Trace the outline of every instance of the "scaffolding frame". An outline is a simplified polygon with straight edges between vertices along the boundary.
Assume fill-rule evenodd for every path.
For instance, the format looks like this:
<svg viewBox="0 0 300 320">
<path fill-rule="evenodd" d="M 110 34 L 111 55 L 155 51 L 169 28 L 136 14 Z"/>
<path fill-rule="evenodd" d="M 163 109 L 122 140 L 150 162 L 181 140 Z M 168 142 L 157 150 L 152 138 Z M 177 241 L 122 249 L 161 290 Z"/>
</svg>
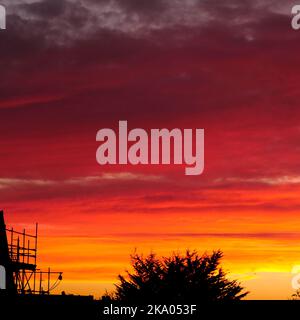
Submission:
<svg viewBox="0 0 300 320">
<path fill-rule="evenodd" d="M 13 229 L 15 228 L 6 228 L 4 223 L 6 240 L 4 241 L 7 245 L 7 249 L 9 260 L 6 267 L 13 276 L 13 286 L 17 294 L 37 294 L 39 295 L 44 294 L 49 295 L 51 291 L 57 287 L 62 278 L 62 272 L 51 271 L 49 267 L 47 271 L 43 271 L 37 268 L 38 229 L 38 225 L 36 222 L 35 229 L 35 233 L 33 234 L 26 233 L 24 228 L 22 233 Z M 56 279 L 52 285 L 52 280 L 55 275 Z M 1 210 L 2 215 L 3 217 L 3 213 Z"/>
</svg>

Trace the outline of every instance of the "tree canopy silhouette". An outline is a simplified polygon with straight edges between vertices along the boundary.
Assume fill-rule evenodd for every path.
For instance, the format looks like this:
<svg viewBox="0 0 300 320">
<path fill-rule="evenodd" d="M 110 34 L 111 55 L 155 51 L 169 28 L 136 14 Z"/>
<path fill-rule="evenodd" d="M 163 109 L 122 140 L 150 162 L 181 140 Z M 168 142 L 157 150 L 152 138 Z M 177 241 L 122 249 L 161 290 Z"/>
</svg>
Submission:
<svg viewBox="0 0 300 320">
<path fill-rule="evenodd" d="M 155 301 L 162 302 L 162 301 L 175 302 L 193 301 L 197 303 L 208 301 L 216 301 L 239 300 L 246 296 L 249 292 L 244 292 L 244 288 L 235 280 L 227 280 L 226 274 L 220 266 L 220 261 L 223 256 L 222 252 L 219 250 L 213 252 L 211 255 L 205 254 L 200 257 L 196 251 L 191 252 L 187 250 L 186 255 L 174 254 L 170 257 L 165 257 L 159 258 L 153 253 L 145 257 L 136 253 L 131 256 L 133 272 L 128 271 L 126 276 L 119 275 L 119 279 L 120 283 L 116 285 L 116 289 L 113 296 L 117 300 L 130 303 L 146 303 Z"/>
</svg>

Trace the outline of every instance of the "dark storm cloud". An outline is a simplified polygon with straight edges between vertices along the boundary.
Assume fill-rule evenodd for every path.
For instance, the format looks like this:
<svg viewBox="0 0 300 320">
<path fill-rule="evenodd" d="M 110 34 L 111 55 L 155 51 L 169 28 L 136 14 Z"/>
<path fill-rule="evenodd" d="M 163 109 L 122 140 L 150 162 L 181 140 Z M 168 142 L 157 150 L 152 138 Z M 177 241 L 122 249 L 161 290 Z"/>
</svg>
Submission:
<svg viewBox="0 0 300 320">
<path fill-rule="evenodd" d="M 219 53 L 212 47 L 219 41 L 228 43 L 223 46 L 223 55 L 227 55 L 225 51 L 234 49 L 239 46 L 270 37 L 274 29 L 279 32 L 290 27 L 289 18 L 289 5 L 283 6 L 280 1 L 221 1 L 214 1 L 200 0 L 196 1 L 162 0 L 147 1 L 139 0 L 118 0 L 102 1 L 90 0 L 86 1 L 76 0 L 48 0 L 38 1 L 4 0 L 3 4 L 7 6 L 8 18 L 8 29 L 7 33 L 1 33 L 0 42 L 2 65 L 17 63 L 22 56 L 23 61 L 27 54 L 31 54 L 34 60 L 35 53 L 40 54 L 42 50 L 51 48 L 74 47 L 81 55 L 80 59 L 88 63 L 90 56 L 84 56 L 84 52 L 90 54 L 98 55 L 98 61 L 101 62 L 104 54 L 112 60 L 130 54 L 135 55 L 133 51 L 146 45 L 150 46 L 157 45 L 161 47 L 185 46 L 187 41 L 202 50 L 202 55 L 206 52 L 211 56 Z M 74 63 L 74 52 L 69 61 Z"/>
<path fill-rule="evenodd" d="M 62 44 L 71 40 L 86 39 L 97 34 L 99 30 L 108 30 L 139 37 L 149 36 L 149 33 L 172 28 L 186 27 L 205 28 L 209 27 L 236 28 L 235 32 L 243 32 L 266 16 L 271 15 L 289 15 L 292 2 L 288 1 L 284 5 L 279 1 L 238 1 L 234 0 L 220 1 L 214 1 L 200 0 L 196 1 L 160 0 L 147 1 L 141 0 L 118 0 L 102 1 L 90 0 L 86 1 L 76 0 L 49 0 L 24 2 L 19 0 L 3 0 L 10 15 L 18 16 L 33 27 L 36 20 L 47 20 L 47 23 L 34 30 L 45 35 L 52 41 L 52 45 L 58 42 Z M 29 32 L 31 28 L 23 28 L 23 32 Z"/>
<path fill-rule="evenodd" d="M 153 14 L 151 13 L 161 14 L 166 10 L 167 10 L 170 5 L 167 0 L 154 0 L 150 1 L 146 0 L 130 0 L 126 1 L 122 0 L 116 0 L 115 2 L 121 7 L 126 9 L 126 10 L 130 12 L 134 12 L 144 14 Z"/>
<path fill-rule="evenodd" d="M 49 18 L 61 15 L 65 12 L 68 3 L 64 0 L 46 0 L 39 2 L 35 2 L 21 5 L 20 7 L 24 9 L 27 13 L 31 13 L 37 16 L 45 18 Z"/>
</svg>

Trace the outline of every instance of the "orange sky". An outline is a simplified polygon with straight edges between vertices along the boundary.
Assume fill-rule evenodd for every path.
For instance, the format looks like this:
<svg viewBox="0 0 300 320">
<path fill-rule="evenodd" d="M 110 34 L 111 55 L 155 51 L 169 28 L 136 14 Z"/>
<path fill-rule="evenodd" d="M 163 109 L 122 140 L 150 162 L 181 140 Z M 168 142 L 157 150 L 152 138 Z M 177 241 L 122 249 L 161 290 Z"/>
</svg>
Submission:
<svg viewBox="0 0 300 320">
<path fill-rule="evenodd" d="M 109 1 L 39 1 L 35 2 L 3 1 L 8 8 L 7 30 L 0 33 L 1 71 L 0 97 L 0 202 L 9 226 L 30 228 L 39 221 L 39 266 L 64 271 L 64 280 L 58 290 L 73 293 L 101 295 L 105 289 L 111 290 L 117 276 L 129 267 L 129 256 L 135 249 L 146 254 L 152 251 L 165 255 L 190 248 L 203 252 L 221 248 L 225 254 L 223 265 L 233 278 L 238 278 L 255 299 L 288 299 L 293 292 L 291 285 L 292 266 L 300 264 L 299 240 L 300 236 L 300 151 L 299 146 L 300 124 L 300 76 L 296 67 L 299 61 L 300 33 L 290 28 L 290 11 L 293 1 L 209 1 Z M 128 128 L 205 128 L 205 170 L 202 176 L 185 176 L 183 166 L 99 166 L 96 161 L 96 132 L 102 128 L 117 128 L 119 120 L 128 120 Z"/>
<path fill-rule="evenodd" d="M 299 249 L 299 227 L 300 221 L 297 217 L 297 210 L 290 210 L 283 215 L 277 212 L 251 209 L 221 213 L 213 207 L 202 209 L 200 214 L 193 208 L 203 207 L 203 202 L 187 203 L 183 201 L 179 205 L 177 199 L 149 205 L 149 209 L 154 207 L 157 212 L 139 213 L 139 208 L 144 203 L 134 204 L 137 213 L 125 208 L 117 212 L 110 207 L 116 204 L 101 204 L 102 211 L 92 215 L 87 213 L 83 216 L 82 212 L 87 209 L 86 201 L 76 201 L 71 204 L 56 203 L 45 209 L 42 204 L 35 209 L 30 203 L 31 210 L 37 210 L 40 217 L 39 240 L 39 265 L 45 268 L 49 266 L 55 269 L 64 271 L 64 280 L 58 290 L 75 293 L 101 295 L 105 289 L 111 290 L 118 274 L 129 268 L 129 255 L 136 249 L 142 253 L 156 252 L 161 255 L 167 255 L 174 251 L 182 252 L 187 248 L 196 249 L 200 252 L 210 251 L 221 248 L 224 252 L 223 267 L 230 272 L 231 277 L 239 279 L 246 288 L 251 291 L 249 298 L 262 299 L 286 299 L 293 293 L 291 282 L 292 276 L 291 271 L 293 266 L 300 264 Z M 243 202 L 250 202 L 255 207 L 259 203 L 274 201 L 270 194 L 276 197 L 276 202 L 281 200 L 283 206 L 297 201 L 298 186 L 280 187 L 276 186 L 271 193 L 263 190 L 254 192 L 243 197 Z M 31 213 L 26 218 L 26 211 L 30 208 L 23 206 L 24 221 L 16 220 L 11 208 L 6 215 L 8 224 L 20 228 L 24 226 L 30 229 Z M 171 208 L 181 208 L 173 213 Z M 222 195 L 226 198 L 224 189 Z M 206 207 L 212 206 L 206 203 Z"/>
</svg>

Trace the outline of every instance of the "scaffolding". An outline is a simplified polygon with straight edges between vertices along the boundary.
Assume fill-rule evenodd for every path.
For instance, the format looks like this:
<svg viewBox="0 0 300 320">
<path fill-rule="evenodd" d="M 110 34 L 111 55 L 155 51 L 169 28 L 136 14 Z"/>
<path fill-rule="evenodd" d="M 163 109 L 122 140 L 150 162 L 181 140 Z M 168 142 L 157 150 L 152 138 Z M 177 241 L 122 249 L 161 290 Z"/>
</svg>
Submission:
<svg viewBox="0 0 300 320">
<path fill-rule="evenodd" d="M 49 295 L 51 291 L 57 287 L 62 279 L 62 272 L 55 272 L 50 270 L 49 267 L 47 271 L 43 271 L 37 268 L 37 257 L 38 235 L 38 224 L 36 224 L 34 234 L 27 233 L 25 229 L 21 232 L 17 231 L 12 228 L 6 228 L 4 221 L 3 211 L 0 211 L 0 264 L 6 269 L 6 279 L 7 289 L 10 293 L 25 294 L 44 294 Z"/>
</svg>

